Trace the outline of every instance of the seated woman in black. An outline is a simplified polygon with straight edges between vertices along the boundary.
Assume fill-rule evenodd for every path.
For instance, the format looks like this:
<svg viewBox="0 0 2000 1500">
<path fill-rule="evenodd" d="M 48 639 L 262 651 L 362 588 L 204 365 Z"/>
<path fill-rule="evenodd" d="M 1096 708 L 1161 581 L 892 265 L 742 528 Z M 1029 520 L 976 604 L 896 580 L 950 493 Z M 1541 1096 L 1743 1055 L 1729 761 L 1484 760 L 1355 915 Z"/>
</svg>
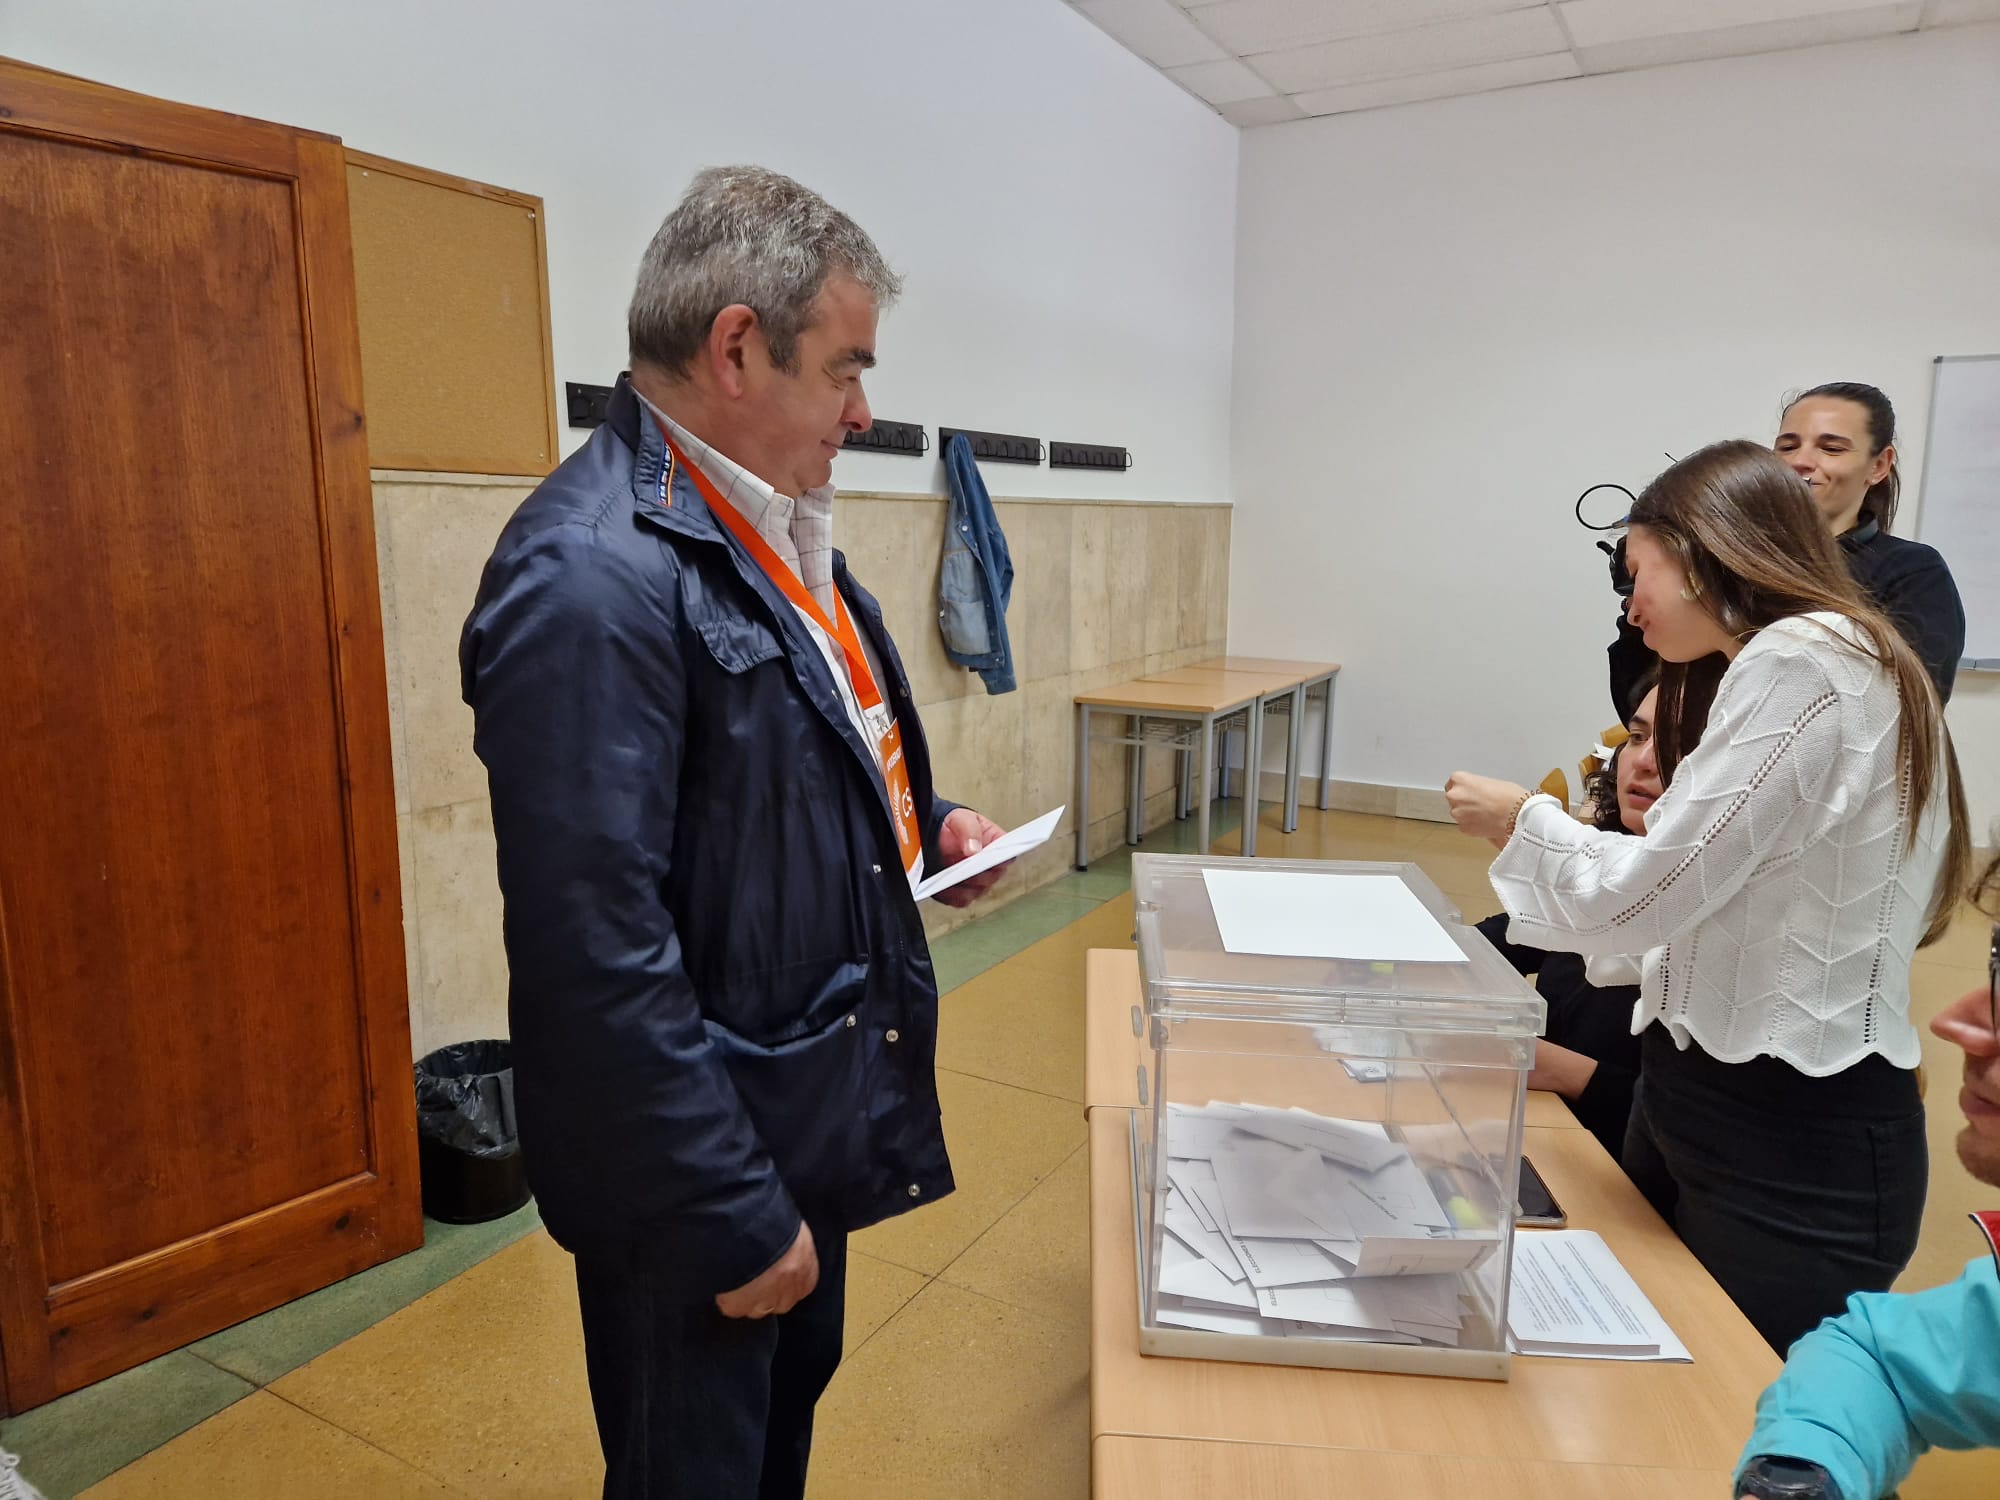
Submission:
<svg viewBox="0 0 2000 1500">
<path fill-rule="evenodd" d="M 1621 1156 L 1639 1068 L 1640 1039 L 1631 1033 L 1632 1012 L 1639 993 L 1637 985 L 1599 986 L 1589 983 L 1582 956 L 1510 943 L 1506 937 L 1508 917 L 1500 912 L 1476 926 L 1521 974 L 1535 974 L 1535 987 L 1547 1003 L 1548 1019 L 1544 1037 L 1538 1041 L 1528 1086 L 1558 1093 L 1616 1161 Z M 1663 791 L 1652 741 L 1656 691 L 1648 691 L 1628 723 L 1629 738 L 1586 788 L 1595 827 L 1643 834 L 1645 812 Z"/>
</svg>

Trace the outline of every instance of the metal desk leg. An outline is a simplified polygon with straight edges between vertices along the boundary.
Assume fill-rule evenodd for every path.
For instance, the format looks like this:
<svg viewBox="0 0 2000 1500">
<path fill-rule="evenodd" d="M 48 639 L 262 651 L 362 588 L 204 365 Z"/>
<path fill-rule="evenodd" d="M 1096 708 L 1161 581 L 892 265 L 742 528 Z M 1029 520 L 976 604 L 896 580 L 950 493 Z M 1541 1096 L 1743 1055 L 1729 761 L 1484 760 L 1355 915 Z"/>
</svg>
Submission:
<svg viewBox="0 0 2000 1500">
<path fill-rule="evenodd" d="M 1336 679 L 1332 675 L 1326 679 L 1323 709 L 1318 806 L 1322 811 L 1330 808 L 1330 766 L 1333 731 L 1333 714 Z"/>
<path fill-rule="evenodd" d="M 1252 707 L 1247 730 L 1246 758 L 1244 767 L 1242 852 L 1245 857 L 1255 856 L 1259 814 L 1258 796 L 1262 749 L 1262 700 L 1258 699 Z"/>
<path fill-rule="evenodd" d="M 1198 740 L 1199 763 L 1196 767 L 1195 784 L 1197 791 L 1196 817 L 1197 821 L 1196 853 L 1205 856 L 1209 851 L 1211 803 L 1208 791 L 1208 781 L 1214 757 L 1214 740 L 1215 722 L 1213 716 L 1206 716 L 1200 722 Z"/>
<path fill-rule="evenodd" d="M 1215 797 L 1226 800 L 1231 794 L 1231 741 L 1233 732 L 1225 719 L 1217 734 L 1219 745 L 1215 778 Z"/>
<path fill-rule="evenodd" d="M 1134 713 L 1131 718 L 1133 744 L 1128 747 L 1129 765 L 1127 808 L 1127 845 L 1137 845 L 1143 838 L 1144 717 Z"/>
<path fill-rule="evenodd" d="M 1194 760 L 1192 749 L 1183 749 L 1177 753 L 1176 819 L 1181 822 L 1188 818 L 1192 810 L 1193 782 L 1192 776 Z"/>
<path fill-rule="evenodd" d="M 1297 830 L 1299 819 L 1300 752 L 1303 716 L 1306 704 L 1305 688 L 1302 682 L 1292 690 L 1285 766 L 1283 831 L 1288 834 Z"/>
<path fill-rule="evenodd" d="M 1091 707 L 1086 704 L 1077 704 L 1078 723 L 1076 748 L 1075 803 L 1072 812 L 1075 822 L 1075 868 L 1080 871 L 1087 870 L 1089 859 L 1088 849 L 1089 829 L 1091 744 L 1090 739 Z"/>
</svg>

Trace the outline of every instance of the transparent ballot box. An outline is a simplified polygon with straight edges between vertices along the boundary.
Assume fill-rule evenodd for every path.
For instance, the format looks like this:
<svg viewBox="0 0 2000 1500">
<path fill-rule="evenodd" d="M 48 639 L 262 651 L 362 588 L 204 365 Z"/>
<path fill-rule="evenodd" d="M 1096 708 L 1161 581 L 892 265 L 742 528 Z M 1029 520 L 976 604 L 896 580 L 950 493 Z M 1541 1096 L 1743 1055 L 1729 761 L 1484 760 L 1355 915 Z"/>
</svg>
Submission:
<svg viewBox="0 0 2000 1500">
<path fill-rule="evenodd" d="M 1137 932 L 1151 1055 L 1131 1124 L 1142 1350 L 1148 1354 L 1506 1379 L 1506 1321 L 1526 1079 L 1545 1014 L 1542 1000 L 1414 864 L 1138 855 L 1132 860 Z"/>
</svg>

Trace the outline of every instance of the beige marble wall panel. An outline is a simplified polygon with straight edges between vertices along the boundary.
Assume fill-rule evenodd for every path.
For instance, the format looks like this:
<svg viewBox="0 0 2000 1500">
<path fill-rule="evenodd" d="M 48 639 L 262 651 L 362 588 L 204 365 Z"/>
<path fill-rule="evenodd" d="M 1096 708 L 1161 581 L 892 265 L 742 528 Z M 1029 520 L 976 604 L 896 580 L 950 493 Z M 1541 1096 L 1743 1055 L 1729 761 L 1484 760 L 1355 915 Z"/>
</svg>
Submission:
<svg viewBox="0 0 2000 1500">
<path fill-rule="evenodd" d="M 391 542 L 398 661 L 410 810 L 419 812 L 486 797 L 485 775 L 472 750 L 472 715 L 461 699 L 457 659 L 460 632 L 475 595 L 480 575 L 500 532 L 529 491 L 530 486 L 411 485 L 377 484 L 388 493 L 381 504 Z"/>
<path fill-rule="evenodd" d="M 1177 594 L 1180 576 L 1181 520 L 1174 510 L 1159 506 L 1136 512 L 1143 525 L 1144 588 L 1143 609 L 1145 622 L 1142 649 L 1147 656 L 1169 651 L 1176 645 L 1179 613 Z M 1141 545 L 1135 536 L 1135 552 Z"/>
<path fill-rule="evenodd" d="M 1018 683 L 1068 676 L 1071 668 L 1073 582 L 1070 569 L 1074 529 L 1066 507 L 1039 503 L 1013 503 L 996 507 L 1016 569 L 1008 623 Z"/>
<path fill-rule="evenodd" d="M 1229 593 L 1231 536 L 1229 511 L 1221 508 L 1203 508 L 1209 526 L 1203 547 L 1203 574 L 1202 593 L 1206 636 L 1210 642 L 1222 642 L 1227 638 Z"/>
<path fill-rule="evenodd" d="M 415 1034 L 415 1021 L 422 969 L 421 926 L 417 897 L 414 820 L 412 814 L 402 813 L 397 818 L 402 915 L 405 955 L 406 989 L 410 998 L 413 1029 L 414 1057 L 421 1057 L 428 1048 L 422 1045 L 425 1037 Z"/>
<path fill-rule="evenodd" d="M 1076 712 L 1068 680 L 1056 677 L 1028 684 L 1021 690 L 1024 784 L 1028 806 L 1034 816 L 1058 805 L 1073 803 Z"/>
<path fill-rule="evenodd" d="M 1199 646 L 1209 638 L 1207 601 L 1203 592 L 1207 582 L 1207 555 L 1213 535 L 1213 509 L 1184 508 L 1176 517 L 1180 532 L 1178 552 L 1179 567 L 1175 595 L 1177 612 L 1176 645 L 1182 648 Z"/>
<path fill-rule="evenodd" d="M 400 819 L 411 811 L 409 776 L 403 698 L 402 650 L 398 625 L 395 580 L 395 552 L 390 521 L 391 497 L 406 488 L 378 482 L 373 487 L 374 514 L 380 603 L 396 810 Z"/>
<path fill-rule="evenodd" d="M 1077 506 L 1069 509 L 1072 530 L 1071 583 L 1071 659 L 1073 671 L 1100 668 L 1117 659 L 1113 649 L 1111 561 L 1113 550 L 1113 513 L 1110 507 Z"/>
<path fill-rule="evenodd" d="M 502 942 L 502 905 L 497 880 L 490 808 L 484 800 L 417 811 L 411 819 L 414 899 L 419 918 L 418 969 L 411 975 L 413 1044 L 418 1055 L 447 1042 L 508 1034 L 506 1010 L 508 973 Z"/>
</svg>

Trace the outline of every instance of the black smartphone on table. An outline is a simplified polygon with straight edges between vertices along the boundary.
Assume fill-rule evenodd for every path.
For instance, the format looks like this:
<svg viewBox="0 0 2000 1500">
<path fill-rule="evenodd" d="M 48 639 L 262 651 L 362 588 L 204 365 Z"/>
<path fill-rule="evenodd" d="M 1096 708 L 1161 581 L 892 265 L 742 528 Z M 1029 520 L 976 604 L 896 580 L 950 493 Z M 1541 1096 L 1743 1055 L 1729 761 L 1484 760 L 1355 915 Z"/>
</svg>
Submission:
<svg viewBox="0 0 2000 1500">
<path fill-rule="evenodd" d="M 1526 1155 L 1521 1158 L 1517 1199 L 1516 1225 L 1533 1228 L 1563 1228 L 1567 1221 L 1566 1214 Z"/>
</svg>

